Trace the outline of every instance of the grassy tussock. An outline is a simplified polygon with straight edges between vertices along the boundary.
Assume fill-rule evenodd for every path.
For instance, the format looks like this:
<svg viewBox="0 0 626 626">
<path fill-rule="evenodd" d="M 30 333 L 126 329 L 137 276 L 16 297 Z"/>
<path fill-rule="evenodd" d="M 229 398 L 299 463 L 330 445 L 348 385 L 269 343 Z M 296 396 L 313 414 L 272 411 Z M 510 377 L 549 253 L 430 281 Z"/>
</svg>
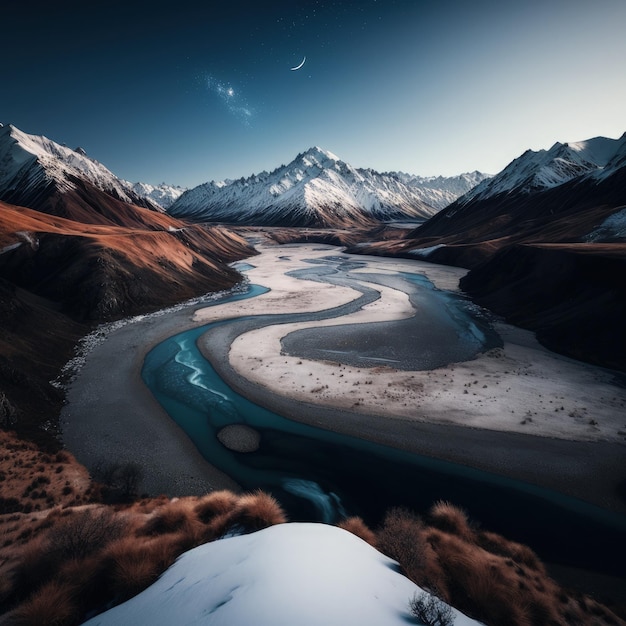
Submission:
<svg viewBox="0 0 626 626">
<path fill-rule="evenodd" d="M 198 518 L 205 524 L 210 523 L 216 516 L 228 513 L 234 509 L 238 501 L 238 497 L 232 492 L 225 490 L 221 490 L 209 494 L 201 498 L 195 506 L 195 512 Z"/>
<path fill-rule="evenodd" d="M 522 564 L 539 571 L 546 575 L 547 573 L 544 566 L 534 551 L 526 545 L 507 540 L 495 533 L 484 531 L 477 534 L 476 540 L 478 545 L 495 554 L 509 557 L 518 563 Z"/>
<path fill-rule="evenodd" d="M 379 550 L 397 561 L 408 577 L 422 587 L 436 592 L 438 596 L 447 601 L 451 600 L 447 587 L 447 580 L 442 568 L 435 549 L 427 540 L 428 527 L 424 524 L 421 518 L 403 508 L 394 508 L 387 513 L 381 526 L 376 533 Z"/>
<path fill-rule="evenodd" d="M 438 501 L 429 511 L 428 519 L 431 525 L 445 531 L 464 538 L 469 541 L 473 539 L 474 533 L 470 526 L 467 514 L 463 509 L 445 501 Z"/>
<path fill-rule="evenodd" d="M 246 531 L 253 531 L 286 522 L 287 518 L 282 508 L 274 497 L 261 491 L 256 491 L 253 493 L 244 495 L 240 497 L 233 513 L 233 517 L 236 524 L 243 527 Z"/>
<path fill-rule="evenodd" d="M 10 546 L 12 567 L 9 576 L 5 576 L 7 560 L 0 572 L 0 615 L 11 616 L 15 624 L 73 625 L 84 619 L 87 614 L 103 610 L 136 594 L 154 582 L 184 551 L 232 532 L 250 532 L 287 521 L 284 511 L 271 495 L 261 492 L 239 495 L 221 490 L 203 497 L 145 499 L 126 507 L 92 506 L 76 510 L 58 508 L 34 518 L 33 533 Z M 378 529 L 372 530 L 359 518 L 348 518 L 339 525 L 358 536 L 399 562 L 405 574 L 419 585 L 489 626 L 523 626 L 587 624 L 600 626 L 624 624 L 606 608 L 586 597 L 568 594 L 547 576 L 545 568 L 531 549 L 487 531 L 476 530 L 464 511 L 446 502 L 438 502 L 431 510 L 425 520 L 404 509 L 391 509 Z M 22 514 L 15 514 L 7 524 L 19 525 L 27 521 Z"/>
<path fill-rule="evenodd" d="M 355 516 L 342 520 L 337 526 L 355 535 L 374 547 L 377 547 L 377 539 L 376 535 L 365 523 L 361 517 Z"/>
<path fill-rule="evenodd" d="M 59 626 L 76 623 L 79 616 L 79 610 L 75 600 L 75 591 L 74 587 L 66 583 L 52 581 L 43 586 L 32 595 L 27 601 L 23 603 L 12 613 L 10 623 L 16 626 L 32 626 L 36 625 Z"/>
<path fill-rule="evenodd" d="M 108 547 L 104 556 L 108 567 L 108 574 L 111 586 L 116 596 L 126 599 L 135 595 L 153 583 L 175 560 L 179 553 L 179 539 L 176 535 L 167 537 L 146 538 L 142 540 L 132 537 L 121 539 Z"/>
<path fill-rule="evenodd" d="M 188 499 L 175 499 L 158 508 L 151 516 L 138 534 L 151 536 L 172 533 L 177 533 L 187 537 L 191 543 L 198 543 L 202 537 L 203 531 L 203 526 L 195 512 L 195 501 Z"/>
<path fill-rule="evenodd" d="M 465 512 L 448 503 L 439 502 L 431 510 L 427 519 L 433 525 L 426 525 L 422 519 L 402 509 L 391 509 L 376 533 L 379 549 L 399 562 L 407 576 L 420 586 L 433 591 L 440 597 L 464 612 L 489 626 L 569 626 L 574 624 L 599 626 L 625 624 L 610 611 L 590 598 L 567 592 L 548 576 L 545 568 L 535 553 L 528 547 L 508 540 L 494 533 L 474 530 Z"/>
</svg>

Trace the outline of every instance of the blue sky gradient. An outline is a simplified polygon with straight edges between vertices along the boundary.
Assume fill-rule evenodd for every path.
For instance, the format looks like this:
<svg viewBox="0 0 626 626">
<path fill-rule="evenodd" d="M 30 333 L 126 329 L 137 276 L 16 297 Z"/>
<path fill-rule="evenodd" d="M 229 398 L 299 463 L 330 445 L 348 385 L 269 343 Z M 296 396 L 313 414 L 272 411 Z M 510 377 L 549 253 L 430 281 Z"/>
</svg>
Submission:
<svg viewBox="0 0 626 626">
<path fill-rule="evenodd" d="M 10 2 L 2 9 L 3 35 L 2 78 L 0 85 L 0 121 L 73 147 L 80 146 L 123 179 L 153 183 L 163 182 L 191 186 L 213 179 L 236 178 L 279 166 L 315 144 L 327 149 L 356 166 L 426 175 L 451 175 L 475 169 L 495 173 L 527 149 L 549 148 L 555 141 L 575 141 L 601 135 L 618 138 L 626 129 L 626 36 L 626 3 L 622 0 L 462 1 L 380 0 L 245 2 L 120 2 Z M 306 56 L 302 69 L 290 71 Z"/>
</svg>

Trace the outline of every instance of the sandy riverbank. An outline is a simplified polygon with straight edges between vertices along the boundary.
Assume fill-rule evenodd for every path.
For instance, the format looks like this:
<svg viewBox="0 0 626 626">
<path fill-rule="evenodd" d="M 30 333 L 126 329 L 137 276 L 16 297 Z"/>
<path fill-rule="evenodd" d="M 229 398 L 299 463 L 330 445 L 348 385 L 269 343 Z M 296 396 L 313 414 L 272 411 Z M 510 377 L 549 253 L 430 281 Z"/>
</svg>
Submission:
<svg viewBox="0 0 626 626">
<path fill-rule="evenodd" d="M 580 441 L 626 442 L 626 389 L 615 386 L 613 374 L 552 353 L 536 342 L 532 333 L 501 323 L 495 326 L 505 342 L 503 348 L 490 351 L 471 361 L 454 364 L 431 371 L 408 371 L 386 366 L 365 369 L 347 366 L 336 360 L 319 361 L 283 354 L 281 339 L 295 330 L 403 319 L 420 314 L 411 305 L 405 292 L 372 283 L 365 283 L 380 293 L 380 299 L 347 316 L 333 319 L 268 326 L 242 334 L 233 342 L 229 355 L 230 364 L 241 377 L 291 399 L 341 409 L 357 409 L 360 414 L 469 426 L 477 428 Z M 336 254 L 334 249 L 299 247 L 263 248 L 263 254 L 254 259 L 255 268 L 248 272 L 250 281 L 272 288 L 267 294 L 241 303 L 226 304 L 198 311 L 194 319 L 204 323 L 237 315 L 320 311 L 355 299 L 360 293 L 347 288 L 311 282 L 302 281 L 283 274 L 303 266 L 306 260 Z M 419 262 L 357 256 L 356 261 L 373 265 L 355 270 L 360 278 L 369 272 L 410 271 L 424 274 L 439 288 L 458 290 L 458 280 L 465 271 Z"/>
<path fill-rule="evenodd" d="M 568 493 L 613 510 L 626 511 L 617 489 L 624 476 L 624 443 L 626 390 L 611 383 L 611 374 L 549 353 L 533 340 L 532 334 L 499 324 L 505 347 L 473 360 L 428 372 L 395 371 L 389 368 L 361 369 L 280 354 L 280 338 L 301 325 L 271 327 L 245 333 L 232 343 L 225 330 L 210 334 L 202 344 L 228 382 L 254 400 L 293 419 L 518 478 Z M 306 282 L 286 276 L 285 272 L 311 266 L 304 260 L 338 254 L 336 247 L 316 246 L 262 246 L 262 255 L 250 259 L 249 281 L 267 286 L 272 291 L 253 299 L 201 309 L 197 306 L 127 326 L 114 332 L 90 354 L 71 389 L 62 418 L 65 443 L 88 467 L 101 457 L 120 462 L 137 461 L 145 468 L 144 489 L 150 493 L 187 494 L 235 486 L 230 479 L 210 466 L 144 387 L 140 374 L 145 353 L 165 337 L 208 321 L 251 314 L 319 311 L 355 300 L 360 294 L 349 287 Z M 414 314 L 405 292 L 369 283 L 382 297 L 353 315 L 349 322 L 369 324 L 382 319 L 400 319 Z M 456 289 L 464 270 L 402 260 L 347 257 L 359 264 L 373 263 L 376 272 L 401 270 L 425 273 L 438 288 Z M 375 270 L 360 266 L 359 274 Z"/>
<path fill-rule="evenodd" d="M 275 325 L 245 332 L 233 340 L 225 329 L 211 333 L 201 345 L 222 376 L 236 389 L 264 406 L 297 420 L 515 477 L 567 493 L 616 510 L 626 510 L 617 491 L 625 476 L 626 390 L 614 384 L 614 374 L 553 354 L 538 344 L 531 333 L 498 322 L 497 327 L 505 345 L 470 361 L 428 371 L 400 371 L 388 367 L 358 368 L 331 361 L 314 360 L 282 354 L 281 339 L 294 330 L 344 324 L 371 324 L 382 320 L 401 319 L 415 314 L 403 292 L 368 283 L 381 294 L 381 299 L 348 316 L 322 321 Z M 307 265 L 304 260 L 336 254 L 336 249 L 319 246 L 262 247 L 263 254 L 253 260 L 255 267 L 247 273 L 251 281 L 271 287 L 270 293 L 238 305 L 222 305 L 197 312 L 196 320 L 206 322 L 236 315 L 319 311 L 357 298 L 358 292 L 338 286 L 312 284 L 305 299 L 298 298 L 302 282 L 283 274 Z M 423 273 L 439 288 L 455 290 L 464 270 L 411 261 L 362 257 L 345 257 L 372 266 L 355 269 L 362 278 L 367 272 L 406 271 Z"/>
</svg>

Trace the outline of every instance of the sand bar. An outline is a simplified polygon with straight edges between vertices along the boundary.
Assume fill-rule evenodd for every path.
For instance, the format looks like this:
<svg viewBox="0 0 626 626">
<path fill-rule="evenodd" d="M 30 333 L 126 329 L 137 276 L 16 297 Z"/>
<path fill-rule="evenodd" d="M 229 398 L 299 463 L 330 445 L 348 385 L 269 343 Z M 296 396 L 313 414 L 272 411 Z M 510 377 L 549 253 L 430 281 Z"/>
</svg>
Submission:
<svg viewBox="0 0 626 626">
<path fill-rule="evenodd" d="M 551 353 L 536 343 L 532 334 L 503 324 L 497 326 L 505 341 L 503 350 L 495 350 L 472 361 L 427 372 L 397 371 L 387 367 L 360 370 L 328 361 L 314 361 L 281 355 L 280 338 L 295 328 L 317 322 L 304 322 L 289 327 L 276 325 L 239 334 L 226 326 L 204 336 L 203 350 L 231 386 L 251 399 L 292 419 L 519 478 L 574 495 L 613 510 L 626 511 L 616 487 L 625 479 L 626 390 L 613 384 L 612 374 Z M 196 310 L 198 306 L 132 324 L 114 332 L 89 355 L 68 395 L 69 402 L 62 416 L 65 443 L 88 467 L 101 457 L 140 462 L 147 472 L 143 488 L 149 493 L 202 493 L 213 488 L 234 487 L 232 481 L 205 462 L 185 435 L 156 402 L 141 380 L 140 371 L 145 353 L 164 338 L 201 323 L 246 315 L 320 311 L 356 300 L 361 294 L 350 287 L 303 281 L 284 273 L 312 266 L 305 260 L 339 253 L 330 246 L 260 246 L 262 254 L 249 260 L 255 267 L 248 272 L 249 281 L 271 287 L 271 292 L 253 299 Z M 359 267 L 358 274 L 403 271 L 422 272 L 439 288 L 456 289 L 464 270 L 408 260 L 346 257 L 371 267 Z M 379 319 L 398 319 L 414 314 L 404 293 L 369 282 L 382 298 L 352 315 L 351 323 L 370 324 Z"/>
</svg>

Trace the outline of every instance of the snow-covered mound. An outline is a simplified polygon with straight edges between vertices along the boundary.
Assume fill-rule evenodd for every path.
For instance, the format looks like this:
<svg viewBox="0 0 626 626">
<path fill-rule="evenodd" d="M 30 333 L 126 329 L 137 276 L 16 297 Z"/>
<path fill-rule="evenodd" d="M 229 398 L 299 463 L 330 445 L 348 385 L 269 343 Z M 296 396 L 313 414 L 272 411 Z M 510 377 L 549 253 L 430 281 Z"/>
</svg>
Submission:
<svg viewBox="0 0 626 626">
<path fill-rule="evenodd" d="M 131 185 L 132 189 L 138 196 L 148 199 L 165 209 L 169 208 L 187 189 L 179 186 L 174 186 L 163 183 L 155 186 L 147 183 L 138 182 Z"/>
<path fill-rule="evenodd" d="M 557 142 L 548 150 L 533 151 L 529 150 L 513 161 L 503 170 L 493 178 L 483 181 L 463 196 L 457 203 L 461 206 L 477 200 L 484 200 L 497 195 L 514 191 L 529 194 L 556 187 L 573 179 L 587 175 L 596 177 L 609 175 L 626 158 L 626 132 L 620 139 L 598 137 L 584 141 L 562 144 Z"/>
<path fill-rule="evenodd" d="M 126 203 L 133 203 L 156 208 L 153 204 L 142 200 L 133 190 L 131 185 L 117 177 L 101 163 L 87 156 L 82 148 L 71 149 L 42 136 L 29 135 L 11 125 L 0 127 L 0 199 L 16 204 L 32 206 L 52 187 L 61 193 L 75 189 L 81 180 L 86 181 L 98 189 Z"/>
<path fill-rule="evenodd" d="M 272 225 L 331 226 L 346 223 L 357 223 L 370 220 L 417 219 L 428 218 L 436 213 L 436 209 L 424 202 L 417 191 L 394 174 L 381 174 L 369 169 L 357 169 L 342 161 L 335 155 L 318 147 L 314 147 L 296 157 L 289 165 L 280 167 L 270 173 L 265 172 L 232 182 L 205 183 L 184 193 L 169 209 L 170 214 L 201 220 L 237 223 Z"/>
<path fill-rule="evenodd" d="M 359 538 L 337 527 L 308 523 L 293 523 L 274 526 L 253 534 L 228 538 L 203 545 L 183 554 L 157 582 L 136 597 L 86 622 L 91 626 L 158 625 L 265 626 L 382 626 L 405 626 L 410 623 L 409 600 L 421 589 L 398 572 L 397 563 L 377 551 Z M 455 626 L 471 626 L 479 623 L 453 609 Z"/>
<path fill-rule="evenodd" d="M 413 189 L 418 195 L 422 201 L 437 209 L 444 208 L 469 191 L 484 180 L 489 179 L 492 175 L 474 171 L 451 177 L 437 176 L 423 177 L 400 172 L 391 173 Z"/>
</svg>

